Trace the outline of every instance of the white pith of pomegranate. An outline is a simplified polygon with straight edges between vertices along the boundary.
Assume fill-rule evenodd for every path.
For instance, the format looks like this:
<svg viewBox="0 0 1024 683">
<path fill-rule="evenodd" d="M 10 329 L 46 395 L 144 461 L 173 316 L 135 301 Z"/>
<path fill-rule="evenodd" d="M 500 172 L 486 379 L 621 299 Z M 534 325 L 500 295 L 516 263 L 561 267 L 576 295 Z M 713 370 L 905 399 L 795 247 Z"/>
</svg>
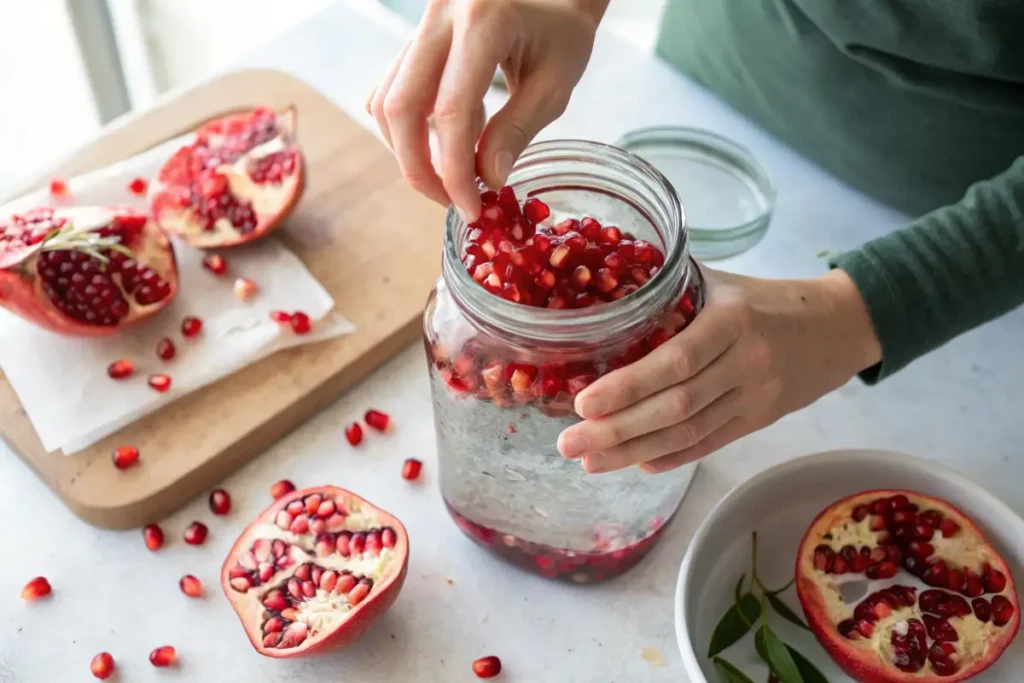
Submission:
<svg viewBox="0 0 1024 683">
<path fill-rule="evenodd" d="M 407 570 L 408 540 L 405 528 L 397 519 L 350 492 L 336 487 L 322 486 L 292 492 L 276 500 L 239 536 L 226 559 L 221 572 L 221 584 L 255 649 L 263 655 L 278 658 L 302 657 L 351 643 L 381 614 L 393 604 L 403 584 Z"/>
<path fill-rule="evenodd" d="M 83 207 L 55 208 L 41 207 L 0 220 L 0 304 L 29 321 L 60 334 L 74 336 L 103 336 L 152 315 L 171 302 L 178 288 L 178 270 L 170 241 L 156 224 L 131 208 Z"/>
<path fill-rule="evenodd" d="M 304 187 L 303 159 L 295 137 L 296 113 L 291 108 L 279 113 L 265 107 L 257 107 L 250 111 L 231 114 L 213 120 L 198 128 L 191 143 L 179 149 L 161 168 L 150 189 L 150 202 L 153 216 L 162 228 L 180 236 L 194 246 L 202 248 L 231 246 L 257 239 L 278 227 L 297 201 Z"/>
<path fill-rule="evenodd" d="M 861 683 L 929 683 L 963 681 L 994 664 L 1015 637 L 1020 625 L 1019 602 L 1009 568 L 975 524 L 965 514 L 944 500 L 905 490 L 879 490 L 860 493 L 835 502 L 814 520 L 801 542 L 796 569 L 797 592 L 809 625 L 817 638 L 844 672 Z"/>
</svg>

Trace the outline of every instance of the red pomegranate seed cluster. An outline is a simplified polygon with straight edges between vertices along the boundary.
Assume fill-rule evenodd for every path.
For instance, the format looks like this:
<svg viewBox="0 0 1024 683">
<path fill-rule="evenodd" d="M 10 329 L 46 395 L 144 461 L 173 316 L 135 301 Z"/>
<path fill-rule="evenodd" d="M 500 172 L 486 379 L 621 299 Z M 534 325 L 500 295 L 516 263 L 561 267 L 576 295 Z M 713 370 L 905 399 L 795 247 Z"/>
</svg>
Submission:
<svg viewBox="0 0 1024 683">
<path fill-rule="evenodd" d="M 471 276 L 487 290 L 512 302 L 553 309 L 584 308 L 622 298 L 634 292 L 649 281 L 664 264 L 664 255 L 659 248 L 613 226 L 603 226 L 594 218 L 568 218 L 549 227 L 544 223 L 550 216 L 550 208 L 537 198 L 528 198 L 521 208 L 512 188 L 506 186 L 496 193 L 489 190 L 481 195 L 483 206 L 480 218 L 470 226 L 463 262 Z"/>
<path fill-rule="evenodd" d="M 312 326 L 311 321 L 307 314 L 301 311 L 289 313 L 285 311 L 275 310 L 270 312 L 270 319 L 280 324 L 288 324 L 295 334 L 305 334 L 311 331 Z"/>
<path fill-rule="evenodd" d="M 387 414 L 375 409 L 368 409 L 364 415 L 364 420 L 369 427 L 379 432 L 385 432 L 390 424 L 390 418 Z M 363 440 L 364 436 L 364 432 L 359 422 L 353 422 L 346 426 L 344 431 L 347 441 L 353 446 L 359 445 Z"/>
</svg>

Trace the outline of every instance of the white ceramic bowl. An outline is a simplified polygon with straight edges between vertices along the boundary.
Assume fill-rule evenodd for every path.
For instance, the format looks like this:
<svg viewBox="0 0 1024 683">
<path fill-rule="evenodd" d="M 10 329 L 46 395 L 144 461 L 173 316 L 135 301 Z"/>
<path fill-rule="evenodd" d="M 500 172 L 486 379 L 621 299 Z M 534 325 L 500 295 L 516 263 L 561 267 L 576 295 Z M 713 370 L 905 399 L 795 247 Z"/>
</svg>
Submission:
<svg viewBox="0 0 1024 683">
<path fill-rule="evenodd" d="M 877 450 L 841 450 L 805 456 L 768 469 L 730 491 L 712 511 L 693 537 L 681 566 L 676 591 L 675 616 L 676 636 L 689 683 L 718 683 L 717 673 L 706 655 L 714 627 L 733 601 L 733 589 L 741 573 L 749 573 L 752 530 L 758 532 L 758 573 L 768 586 L 780 587 L 793 576 L 797 547 L 805 531 L 816 515 L 834 500 L 860 491 L 881 488 L 904 488 L 946 499 L 974 519 L 1006 561 L 1019 585 L 1024 579 L 1024 522 L 1006 504 L 963 476 L 935 462 L 900 453 Z M 811 634 L 780 619 L 769 620 L 774 631 L 819 667 L 831 683 L 851 682 L 830 659 Z M 1019 635 L 996 664 L 972 680 L 978 683 L 1007 683 L 1024 681 L 1024 634 Z M 751 635 L 724 651 L 723 656 L 757 681 L 766 680 L 767 670 L 755 653 Z M 803 616 L 793 588 L 781 596 L 796 613 Z"/>
</svg>

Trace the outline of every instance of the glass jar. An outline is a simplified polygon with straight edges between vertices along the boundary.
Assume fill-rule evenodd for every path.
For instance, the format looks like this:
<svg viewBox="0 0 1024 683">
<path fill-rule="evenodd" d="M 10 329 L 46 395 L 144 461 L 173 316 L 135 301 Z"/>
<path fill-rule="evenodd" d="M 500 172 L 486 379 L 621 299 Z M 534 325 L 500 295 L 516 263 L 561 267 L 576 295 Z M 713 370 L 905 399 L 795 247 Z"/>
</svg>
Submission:
<svg viewBox="0 0 1024 683">
<path fill-rule="evenodd" d="M 552 209 L 547 225 L 566 218 L 595 217 L 603 226 L 617 225 L 625 238 L 643 239 L 661 248 L 665 261 L 644 286 L 617 300 L 587 308 L 559 310 L 521 305 L 492 294 L 471 277 L 461 260 L 470 229 L 452 209 L 448 212 L 441 275 L 427 303 L 424 324 L 435 419 L 442 495 L 454 521 L 475 541 L 515 563 L 547 576 L 583 583 L 608 578 L 625 571 L 645 555 L 679 505 L 693 475 L 693 464 L 658 475 L 647 475 L 635 467 L 605 474 L 587 474 L 578 460 L 565 460 L 555 449 L 560 431 L 580 420 L 573 411 L 574 395 L 602 375 L 636 360 L 689 324 L 703 305 L 703 280 L 689 255 L 683 213 L 672 186 L 652 165 L 620 149 L 591 142 L 563 140 L 533 144 L 520 158 L 508 181 L 521 201 L 535 196 Z"/>
</svg>

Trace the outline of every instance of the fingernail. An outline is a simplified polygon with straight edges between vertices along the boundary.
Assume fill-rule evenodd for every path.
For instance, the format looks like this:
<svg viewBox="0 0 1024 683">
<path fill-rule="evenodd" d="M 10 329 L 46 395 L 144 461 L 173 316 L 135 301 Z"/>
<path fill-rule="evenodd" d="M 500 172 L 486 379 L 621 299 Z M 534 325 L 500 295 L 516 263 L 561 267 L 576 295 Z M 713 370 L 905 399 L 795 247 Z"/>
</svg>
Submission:
<svg viewBox="0 0 1024 683">
<path fill-rule="evenodd" d="M 595 397 L 585 396 L 581 394 L 577 396 L 574 402 L 574 410 L 579 416 L 585 419 L 599 416 L 603 414 L 604 404 L 600 397 Z"/>
<path fill-rule="evenodd" d="M 495 162 L 495 173 L 501 185 L 504 185 L 512 169 L 514 162 L 513 155 L 507 151 L 501 151 L 496 155 Z"/>
<path fill-rule="evenodd" d="M 575 458 L 585 452 L 587 447 L 586 440 L 577 434 L 570 432 L 563 432 L 558 439 L 558 448 L 564 458 Z"/>
</svg>

